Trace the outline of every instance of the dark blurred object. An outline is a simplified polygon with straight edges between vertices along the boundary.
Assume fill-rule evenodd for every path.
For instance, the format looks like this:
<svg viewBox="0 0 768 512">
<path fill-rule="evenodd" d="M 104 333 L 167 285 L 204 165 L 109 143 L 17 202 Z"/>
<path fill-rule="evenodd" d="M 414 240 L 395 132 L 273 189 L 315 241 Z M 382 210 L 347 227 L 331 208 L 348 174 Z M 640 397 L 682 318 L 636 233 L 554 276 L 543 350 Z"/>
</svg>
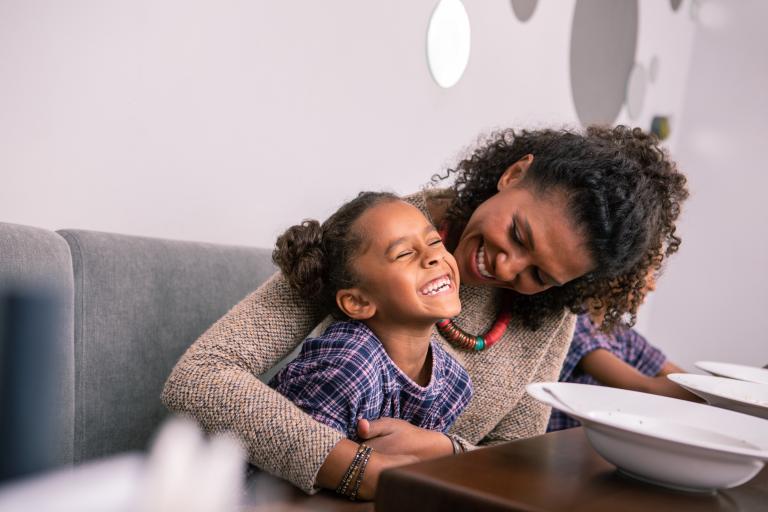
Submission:
<svg viewBox="0 0 768 512">
<path fill-rule="evenodd" d="M 668 138 L 670 134 L 671 128 L 670 123 L 670 119 L 666 116 L 654 116 L 652 120 L 651 127 L 651 132 L 658 136 L 660 140 L 664 140 Z"/>
<path fill-rule="evenodd" d="M 56 329 L 62 305 L 53 292 L 41 290 L 30 289 L 0 292 L 0 482 L 49 469 L 59 465 L 57 458 L 57 437 L 62 428 L 62 415 L 57 412 L 58 387 L 64 381 L 61 349 L 58 345 Z"/>
</svg>

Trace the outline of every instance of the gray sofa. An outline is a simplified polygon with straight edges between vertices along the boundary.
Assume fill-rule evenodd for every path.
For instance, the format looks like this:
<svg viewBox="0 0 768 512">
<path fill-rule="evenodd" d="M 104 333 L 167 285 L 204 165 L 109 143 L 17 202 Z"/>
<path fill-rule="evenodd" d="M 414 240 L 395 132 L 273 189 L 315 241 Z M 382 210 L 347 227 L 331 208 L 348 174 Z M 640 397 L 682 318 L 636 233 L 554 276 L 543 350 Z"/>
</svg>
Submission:
<svg viewBox="0 0 768 512">
<path fill-rule="evenodd" d="M 59 290 L 64 298 L 56 328 L 56 346 L 60 355 L 61 381 L 56 402 L 60 421 L 55 458 L 57 464 L 73 464 L 123 451 L 145 449 L 152 434 L 167 414 L 159 399 L 164 381 L 180 355 L 205 329 L 274 272 L 269 249 L 252 248 L 147 238 L 81 230 L 54 231 L 0 222 L 0 290 L 11 287 L 44 285 Z"/>
</svg>

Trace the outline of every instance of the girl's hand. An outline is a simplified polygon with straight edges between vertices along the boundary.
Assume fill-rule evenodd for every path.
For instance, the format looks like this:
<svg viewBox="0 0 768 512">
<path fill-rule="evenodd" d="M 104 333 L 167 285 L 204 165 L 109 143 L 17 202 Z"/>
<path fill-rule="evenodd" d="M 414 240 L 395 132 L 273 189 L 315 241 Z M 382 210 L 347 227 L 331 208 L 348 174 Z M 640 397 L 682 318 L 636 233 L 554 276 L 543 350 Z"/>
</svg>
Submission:
<svg viewBox="0 0 768 512">
<path fill-rule="evenodd" d="M 359 420 L 357 426 L 357 435 L 376 451 L 383 454 L 398 455 L 411 455 L 416 457 L 420 460 L 424 460 L 453 454 L 453 448 L 450 439 L 442 433 L 417 427 L 403 420 L 390 418 L 381 418 L 371 421 L 364 419 Z"/>
</svg>

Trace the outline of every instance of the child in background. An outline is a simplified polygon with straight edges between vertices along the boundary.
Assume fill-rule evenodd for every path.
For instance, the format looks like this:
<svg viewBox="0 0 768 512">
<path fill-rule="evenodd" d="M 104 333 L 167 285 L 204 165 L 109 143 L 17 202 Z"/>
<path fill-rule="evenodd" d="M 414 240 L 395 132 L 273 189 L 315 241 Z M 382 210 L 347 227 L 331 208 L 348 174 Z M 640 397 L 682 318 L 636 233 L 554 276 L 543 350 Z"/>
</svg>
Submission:
<svg viewBox="0 0 768 512">
<path fill-rule="evenodd" d="M 601 385 L 639 391 L 694 401 L 700 401 L 700 399 L 665 377 L 671 373 L 683 373 L 684 371 L 668 360 L 662 351 L 652 345 L 634 329 L 628 328 L 607 334 L 598 330 L 605 313 L 598 307 L 590 309 L 590 313 L 579 315 L 572 341 L 559 377 L 559 381 Z M 553 409 L 547 428 L 548 432 L 580 426 L 580 422 L 557 409 Z M 655 291 L 655 275 L 651 272 L 646 279 L 645 292 Z"/>
<path fill-rule="evenodd" d="M 435 321 L 456 316 L 461 308 L 458 292 L 459 275 L 455 259 L 445 248 L 437 231 L 418 209 L 391 194 L 366 192 L 343 206 L 321 225 L 316 221 L 307 221 L 289 228 L 278 240 L 272 257 L 292 286 L 306 296 L 318 301 L 340 321 L 331 324 L 321 337 L 306 339 L 298 356 L 268 383 L 317 420 L 339 430 L 352 440 L 358 440 L 356 428 L 359 419 L 399 418 L 423 428 L 446 432 L 469 402 L 471 395 L 470 375 L 431 337 Z"/>
</svg>

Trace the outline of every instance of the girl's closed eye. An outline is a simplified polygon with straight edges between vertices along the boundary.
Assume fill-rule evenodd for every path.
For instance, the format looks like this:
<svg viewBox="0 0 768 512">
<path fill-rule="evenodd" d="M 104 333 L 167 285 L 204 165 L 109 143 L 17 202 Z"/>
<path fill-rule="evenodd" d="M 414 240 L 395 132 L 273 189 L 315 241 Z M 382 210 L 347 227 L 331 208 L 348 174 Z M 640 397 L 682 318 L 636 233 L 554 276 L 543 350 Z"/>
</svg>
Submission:
<svg viewBox="0 0 768 512">
<path fill-rule="evenodd" d="M 402 251 L 396 255 L 395 259 L 398 260 L 403 259 L 413 254 L 413 251 L 411 250 L 405 250 L 407 251 Z"/>
</svg>

